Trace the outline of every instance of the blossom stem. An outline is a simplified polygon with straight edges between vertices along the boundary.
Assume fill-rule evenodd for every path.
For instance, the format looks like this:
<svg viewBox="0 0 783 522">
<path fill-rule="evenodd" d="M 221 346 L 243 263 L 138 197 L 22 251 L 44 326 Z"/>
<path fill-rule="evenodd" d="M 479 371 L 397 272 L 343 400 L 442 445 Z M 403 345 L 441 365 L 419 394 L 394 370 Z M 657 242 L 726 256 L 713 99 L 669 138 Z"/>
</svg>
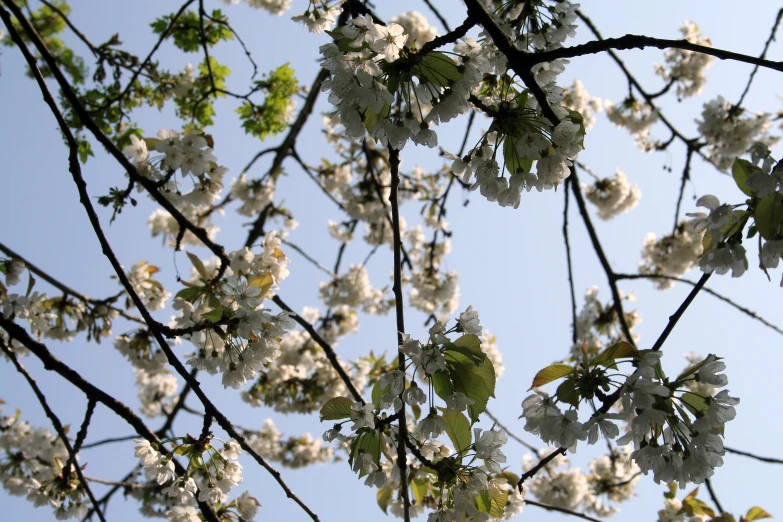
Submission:
<svg viewBox="0 0 783 522">
<path fill-rule="evenodd" d="M 389 145 L 389 165 L 391 173 L 391 185 L 389 199 L 391 207 L 391 211 L 393 238 L 393 256 L 394 264 L 393 289 L 395 297 L 395 304 L 397 331 L 397 346 L 402 346 L 405 330 L 401 274 L 402 270 L 401 252 L 402 248 L 400 225 L 398 193 L 400 180 L 399 171 L 400 158 L 399 151 Z M 405 522 L 410 522 L 410 501 L 407 480 L 407 453 L 404 442 L 408 439 L 406 417 L 406 406 L 401 393 L 400 398 L 402 404 L 399 414 L 397 450 L 397 463 L 400 473 L 401 494 L 403 499 Z M 398 350 L 398 369 L 403 375 L 403 393 L 405 388 L 405 356 L 403 352 Z"/>
</svg>

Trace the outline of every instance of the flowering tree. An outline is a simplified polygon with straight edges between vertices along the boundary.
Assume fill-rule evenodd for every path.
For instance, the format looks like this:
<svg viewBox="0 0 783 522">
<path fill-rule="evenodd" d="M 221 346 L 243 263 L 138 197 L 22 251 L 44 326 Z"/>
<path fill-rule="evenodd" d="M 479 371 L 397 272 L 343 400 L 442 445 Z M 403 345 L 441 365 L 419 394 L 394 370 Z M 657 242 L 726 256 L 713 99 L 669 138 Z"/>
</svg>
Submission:
<svg viewBox="0 0 783 522">
<path fill-rule="evenodd" d="M 0 0 L 5 53 L 22 57 L 36 92 L 25 104 L 41 95 L 66 144 L 70 177 L 120 291 L 103 298 L 90 298 L 25 253 L 25 245 L 0 245 L 3 373 L 18 372 L 48 417 L 52 429 L 27 423 L 25 410 L 0 418 L 0 476 L 5 491 L 51 509 L 56 519 L 106 520 L 116 492 L 133 498 L 142 514 L 181 522 L 260 519 L 266 493 L 243 483 L 243 469 L 259 465 L 305 517 L 318 521 L 319 514 L 277 467 L 300 468 L 343 459 L 335 472 L 364 482 L 344 490 L 344 496 L 371 495 L 384 513 L 407 520 L 482 521 L 525 517 L 527 505 L 590 521 L 614 516 L 644 479 L 665 485 L 658 520 L 751 521 L 772 516 L 755 502 L 725 511 L 712 484 L 729 452 L 780 465 L 783 461 L 728 447 L 739 400 L 730 393 L 720 346 L 693 347 L 683 368 L 668 355 L 669 337 L 696 298 L 706 292 L 780 335 L 776 325 L 705 285 L 714 274 L 741 277 L 753 262 L 770 279 L 783 255 L 783 171 L 772 152 L 774 115 L 748 110 L 750 89 L 758 70 L 783 71 L 783 64 L 766 59 L 783 13 L 779 11 L 759 57 L 715 48 L 694 22 L 683 23 L 680 40 L 633 35 L 605 39 L 585 12 L 570 2 L 467 0 L 437 6 L 426 0 L 414 12 L 358 0 L 297 2 L 293 20 L 321 38 L 305 59 L 319 58 L 315 79 L 302 87 L 290 63 L 274 63 L 274 53 L 254 49 L 231 21 L 234 7 L 189 0 L 151 21 L 154 44 L 145 56 L 126 48 L 118 34 L 97 45 L 89 27 L 77 27 L 66 0 Z M 567 344 L 546 355 L 551 365 L 505 369 L 495 336 L 483 327 L 494 319 L 459 303 L 459 275 L 447 268 L 452 236 L 462 233 L 444 220 L 460 191 L 472 214 L 503 208 L 503 216 L 553 192 L 564 199 L 562 230 L 569 291 L 556 313 L 571 322 Z M 637 207 L 642 193 L 622 171 L 603 179 L 579 158 L 602 111 L 610 122 L 629 131 L 638 147 L 653 155 L 684 149 L 672 230 L 662 237 L 646 235 L 638 273 L 621 273 L 612 263 L 591 214 L 608 221 Z M 54 355 L 63 342 L 100 342 L 108 337 L 135 374 L 139 406 Z M 700 95 L 715 57 L 747 66 L 746 85 L 736 104 L 719 97 L 702 104 L 695 136 L 684 135 L 660 107 L 668 95 L 683 100 Z M 136 250 L 129 269 L 122 265 L 109 225 L 127 220 L 136 206 L 152 209 L 146 225 L 175 257 L 170 267 L 152 265 Z M 597 54 L 609 56 L 628 83 L 627 98 L 615 103 L 591 97 L 581 82 L 558 83 L 567 65 Z M 634 279 L 648 280 L 659 290 L 689 284 L 684 300 L 672 304 L 656 338 L 643 341 L 636 330 L 642 317 L 620 285 Z M 251 406 L 304 416 L 322 436 L 284 436 L 269 418 L 259 430 L 230 418 L 210 389 L 215 381 Z M 604 303 L 591 286 L 580 309 L 574 280 L 580 272 L 569 243 L 569 205 L 574 205 L 596 257 L 611 297 Z M 258 152 L 229 183 L 216 108 L 230 105 L 245 135 L 277 143 Z M 75 434 L 61 421 L 51 398 L 28 369 L 32 359 L 77 390 L 85 405 Z M 664 85 L 652 93 L 629 71 L 619 52 L 637 48 L 663 49 L 663 61 L 653 69 Z M 694 161 L 733 180 L 730 199 L 725 204 L 700 185 L 694 208 L 684 201 Z M 121 481 L 92 476 L 89 452 L 111 445 L 136 458 Z M 297 219 L 324 227 L 339 246 L 332 269 L 321 263 L 325 248 L 294 242 Z M 510 421 L 490 412 L 503 373 L 515 375 L 521 439 Z M 288 265 L 295 255 L 320 274 L 317 300 L 295 311 L 285 297 L 308 280 Z M 305 183 L 342 215 L 339 222 L 289 209 Z M 356 334 L 360 320 L 373 325 L 370 338 L 385 349 L 338 355 L 336 347 Z M 135 433 L 131 436 L 95 437 L 97 407 L 111 411 Z M 263 28 L 292 8 L 290 0 L 246 0 Z M 88 192 L 86 173 L 105 154 L 113 160 L 110 185 L 103 193 Z M 221 57 L 232 50 L 243 56 L 252 72 L 249 84 L 236 88 Z M 246 237 L 230 247 L 217 235 L 226 211 L 241 215 Z M 570 462 L 579 442 L 607 447 L 583 472 Z M 328 153 L 319 159 L 302 135 L 320 119 Z M 157 57 L 171 47 L 198 64 L 167 71 Z M 151 106 L 164 112 L 169 122 L 156 134 L 141 130 L 155 119 Z M 437 158 L 437 168 L 406 167 L 405 156 Z M 530 450 L 522 465 L 506 457 L 509 442 Z M 461 278 L 464 286 L 479 285 L 478 270 Z M 171 321 L 159 321 L 152 313 L 168 307 Z M 589 35 L 585 44 L 571 44 L 578 31 Z M 19 399 L 10 389 L 0 388 L 9 404 Z M 183 426 L 185 415 L 198 419 L 195 429 Z M 324 519 L 347 516 L 343 505 Z M 378 276 L 372 281 L 367 266 L 374 260 Z M 537 296 L 529 296 L 523 306 L 536 307 Z M 456 147 L 442 137 L 459 136 Z"/>
</svg>

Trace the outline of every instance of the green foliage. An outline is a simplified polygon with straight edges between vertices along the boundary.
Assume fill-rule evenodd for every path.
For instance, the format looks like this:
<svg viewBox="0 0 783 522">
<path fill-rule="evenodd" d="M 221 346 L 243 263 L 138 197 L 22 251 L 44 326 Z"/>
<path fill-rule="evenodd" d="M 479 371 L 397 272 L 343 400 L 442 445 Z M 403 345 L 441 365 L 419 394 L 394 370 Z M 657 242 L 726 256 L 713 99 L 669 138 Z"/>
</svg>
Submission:
<svg viewBox="0 0 783 522">
<path fill-rule="evenodd" d="M 752 190 L 747 186 L 747 180 L 753 170 L 760 170 L 750 162 L 744 159 L 736 158 L 732 166 L 732 175 L 738 187 L 742 192 L 751 197 L 754 195 Z"/>
<path fill-rule="evenodd" d="M 463 454 L 470 448 L 472 441 L 472 436 L 469 422 L 467 418 L 462 412 L 457 411 L 443 412 L 443 419 L 447 425 L 446 432 L 453 445 L 458 453 Z"/>
<path fill-rule="evenodd" d="M 380 467 L 380 457 L 383 445 L 383 435 L 370 428 L 361 428 L 357 433 L 351 444 L 349 456 L 349 465 L 353 468 L 353 462 L 360 454 L 365 453 L 371 455 L 374 463 Z M 361 471 L 360 477 L 365 476 L 367 472 Z"/>
<path fill-rule="evenodd" d="M 482 366 L 477 366 L 472 358 L 455 351 L 447 351 L 445 355 L 449 376 L 453 390 L 462 393 L 475 402 L 467 408 L 472 423 L 476 423 L 481 415 L 486 409 L 488 399 L 494 396 L 496 378 L 493 364 L 491 360 L 487 358 Z"/>
<path fill-rule="evenodd" d="M 273 136 L 283 131 L 288 125 L 287 113 L 291 97 L 298 92 L 299 86 L 294 74 L 294 70 L 286 63 L 271 72 L 267 79 L 255 82 L 255 90 L 263 90 L 267 93 L 263 105 L 256 105 L 249 101 L 245 101 L 236 111 L 239 115 L 245 132 L 262 140 L 268 137 Z"/>
<path fill-rule="evenodd" d="M 635 347 L 626 341 L 621 341 L 608 347 L 590 362 L 590 366 L 604 366 L 612 368 L 616 368 L 615 360 L 620 358 L 637 357 L 639 353 Z"/>
<path fill-rule="evenodd" d="M 325 403 L 320 410 L 320 420 L 338 420 L 351 418 L 350 416 L 352 409 L 353 401 L 344 397 L 334 397 Z"/>
<path fill-rule="evenodd" d="M 175 14 L 166 15 L 155 20 L 151 25 L 154 33 L 160 35 L 164 34 L 168 28 L 167 38 L 172 38 L 175 45 L 185 52 L 198 52 L 204 43 L 210 48 L 221 41 L 233 39 L 233 34 L 227 24 L 228 18 L 218 9 L 213 11 L 211 15 L 204 13 L 202 18 L 196 12 L 188 10 L 183 13 L 174 21 Z"/>
<path fill-rule="evenodd" d="M 560 363 L 555 363 L 539 371 L 534 378 L 532 383 L 530 389 L 539 387 L 566 376 L 574 372 L 574 368 L 568 365 Z"/>
<path fill-rule="evenodd" d="M 439 87 L 445 88 L 451 86 L 457 81 L 463 78 L 461 67 L 456 64 L 449 56 L 439 52 L 428 52 L 413 68 L 413 72 L 419 79 L 422 83 L 429 83 Z M 390 92 L 393 92 L 390 88 Z"/>
<path fill-rule="evenodd" d="M 781 227 L 783 224 L 783 196 L 778 192 L 768 195 L 761 199 L 756 206 L 754 212 L 755 225 L 760 235 L 767 240 L 774 240 L 780 235 Z"/>
</svg>

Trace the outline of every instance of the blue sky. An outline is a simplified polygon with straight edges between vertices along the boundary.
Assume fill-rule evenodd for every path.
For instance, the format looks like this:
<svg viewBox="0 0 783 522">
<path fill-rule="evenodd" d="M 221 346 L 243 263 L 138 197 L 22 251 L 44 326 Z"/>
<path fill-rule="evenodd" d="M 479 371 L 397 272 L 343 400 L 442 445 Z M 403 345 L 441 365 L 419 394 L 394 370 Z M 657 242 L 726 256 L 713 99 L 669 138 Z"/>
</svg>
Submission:
<svg viewBox="0 0 783 522">
<path fill-rule="evenodd" d="M 570 309 L 561 228 L 563 193 L 525 193 L 519 210 L 502 209 L 475 194 L 454 194 L 447 216 L 454 234 L 446 266 L 461 273 L 461 310 L 472 304 L 481 314 L 482 325 L 496 334 L 507 370 L 489 407 L 513 430 L 522 435 L 520 403 L 535 371 L 566 354 L 570 343 Z M 89 295 L 99 297 L 116 293 L 118 287 L 91 231 L 67 169 L 67 153 L 53 119 L 13 48 L 3 48 L 0 57 L 0 148 L 4 162 L 0 182 L 0 240 L 60 280 Z M 783 428 L 772 399 L 783 358 L 781 337 L 709 296 L 700 295 L 664 346 L 664 365 L 674 371 L 683 366 L 682 352 L 715 353 L 726 358 L 731 394 L 742 398 L 737 417 L 726 429 L 726 446 L 765 455 L 783 457 L 772 436 Z M 671 229 L 685 150 L 677 143 L 664 153 L 648 155 L 635 148 L 628 134 L 601 117 L 587 136 L 580 160 L 605 177 L 620 167 L 643 192 L 638 208 L 610 222 L 595 222 L 608 256 L 618 272 L 636 272 L 643 238 L 650 231 L 662 235 Z M 754 55 L 760 53 L 779 6 L 770 1 L 755 1 L 750 9 L 726 0 L 636 2 L 601 0 L 581 4 L 606 37 L 634 33 L 677 39 L 682 20 L 695 20 L 716 47 Z M 279 19 L 241 5 L 228 6 L 208 1 L 226 12 L 264 72 L 289 61 L 301 83 L 309 85 L 317 70 L 317 49 L 328 37 L 311 35 L 288 19 L 304 10 L 304 0 L 295 0 L 291 11 Z M 282 471 L 287 482 L 323 520 L 381 520 L 374 492 L 362 486 L 344 463 Z M 117 30 L 130 51 L 145 56 L 153 42 L 149 22 L 178 8 L 178 2 L 141 0 L 131 6 L 117 2 L 74 2 L 72 20 L 95 42 L 104 42 Z M 340 220 L 341 214 L 291 162 L 278 192 L 301 225 L 289 238 L 331 266 L 339 244 L 327 235 L 326 219 Z M 783 513 L 774 467 L 728 454 L 712 482 L 725 509 L 738 515 L 759 504 L 776 516 Z M 145 222 L 154 205 L 142 198 L 138 207 L 126 209 L 110 227 L 104 211 L 104 226 L 121 262 L 127 267 L 143 259 L 160 267 L 168 290 L 175 291 L 175 260 L 180 271 L 190 267 L 186 257 L 162 248 L 158 239 L 151 238 Z M 67 345 L 49 344 L 56 354 L 100 387 L 135 405 L 133 372 L 106 340 L 99 346 L 79 339 Z M 702 104 L 720 94 L 733 101 L 739 98 L 751 66 L 716 60 L 708 74 L 709 81 L 701 96 L 679 103 L 673 96 L 662 99 L 663 112 L 686 136 L 693 136 Z M 748 247 L 751 270 L 740 280 L 715 275 L 708 285 L 774 322 L 781 322 L 779 272 L 773 272 L 771 284 L 754 266 L 754 245 Z M 224 392 L 218 378 L 203 377 L 201 382 L 229 418 L 244 426 L 259 427 L 271 416 L 284 434 L 324 432 L 316 416 L 286 416 L 244 405 L 233 391 Z M 227 181 L 236 176 L 256 151 L 278 143 L 274 138 L 262 144 L 240 132 L 232 101 L 220 101 L 214 130 L 216 155 L 230 170 Z M 574 59 L 559 82 L 562 86 L 579 77 L 592 95 L 620 102 L 627 91 L 625 79 L 606 55 Z M 653 342 L 689 289 L 681 287 L 658 293 L 645 281 L 620 285 L 637 293 L 642 345 Z M 257 520 L 307 520 L 268 475 L 247 460 L 244 485 L 263 503 Z M 578 302 L 587 288 L 597 283 L 603 300 L 610 298 L 605 279 L 576 211 L 570 217 Z M 393 315 L 362 318 L 359 333 L 343 341 L 338 350 L 342 356 L 394 350 L 395 327 Z M 294 252 L 289 252 L 291 274 L 280 294 L 294 309 L 317 305 L 317 286 L 324 276 Z M 79 426 L 85 399 L 29 358 L 25 361 L 65 423 Z M 9 365 L 0 365 L 0 392 L 6 414 L 17 407 L 32 424 L 48 426 L 48 421 L 23 381 Z M 713 193 L 723 201 L 742 201 L 732 180 L 696 159 L 683 211 L 695 211 L 693 197 Z M 136 463 L 130 445 L 104 446 L 82 457 L 89 475 L 118 480 Z M 95 146 L 96 154 L 83 169 L 93 198 L 122 183 L 121 169 Z M 640 481 L 637 498 L 624 504 L 617 520 L 654 519 L 664 491 L 648 477 Z M 746 102 L 747 109 L 775 112 L 782 107 L 776 91 L 779 77 L 761 69 Z M 649 92 L 662 85 L 650 64 L 663 61 L 662 50 L 624 51 L 622 57 Z M 241 91 L 252 72 L 236 42 L 219 45 L 215 56 L 233 70 L 228 85 Z M 313 117 L 300 138 L 300 152 L 310 164 L 332 154 L 320 138 L 320 118 Z M 218 240 L 230 250 L 240 247 L 247 233 L 244 219 L 229 211 L 219 222 Z M 100 405 L 87 440 L 132 434 L 131 430 Z M 0 500 L 10 519 L 51 520 L 51 512 L 0 492 Z M 147 134 L 179 126 L 171 111 L 143 109 L 133 116 Z M 367 266 L 377 287 L 388 283 L 392 265 L 391 251 L 383 247 Z M 403 167 L 439 168 L 437 152 L 406 146 Z M 107 510 L 110 520 L 140 521 L 135 503 L 117 497 Z M 421 2 L 378 0 L 378 13 L 385 19 L 412 8 L 428 14 Z M 438 129 L 441 147 L 456 151 L 465 125 L 463 119 Z M 167 43 L 158 56 L 163 66 L 177 70 L 199 59 L 176 51 Z M 454 27 L 465 17 L 461 1 L 434 1 Z M 509 466 L 518 473 L 524 451 L 512 442 L 507 447 Z M 413 336 L 423 333 L 423 317 L 410 310 L 406 321 Z M 528 507 L 524 514 L 537 520 L 559 520 L 565 517 Z M 596 448 L 582 448 L 572 460 L 583 467 L 596 454 Z M 199 429 L 198 419 L 182 417 L 175 429 L 182 433 Z M 360 262 L 366 251 L 351 244 L 346 261 Z M 773 44 L 768 58 L 783 59 L 781 46 Z M 580 28 L 575 43 L 590 40 L 587 29 Z M 665 140 L 669 134 L 658 125 L 652 134 Z M 85 56 L 87 51 L 69 35 L 65 38 Z M 261 161 L 250 174 L 261 175 L 268 164 Z M 402 209 L 409 216 L 417 215 L 417 204 Z M 118 320 L 115 335 L 129 329 Z M 171 311 L 158 311 L 158 319 L 167 320 Z M 316 110 L 328 110 L 323 97 Z"/>
</svg>

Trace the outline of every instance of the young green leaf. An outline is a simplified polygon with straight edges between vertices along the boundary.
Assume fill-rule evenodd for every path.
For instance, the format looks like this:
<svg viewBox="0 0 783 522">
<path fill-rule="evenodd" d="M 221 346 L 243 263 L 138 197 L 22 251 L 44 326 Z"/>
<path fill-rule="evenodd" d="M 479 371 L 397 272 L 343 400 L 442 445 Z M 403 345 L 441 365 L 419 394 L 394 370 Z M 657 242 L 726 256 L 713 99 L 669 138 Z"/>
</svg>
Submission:
<svg viewBox="0 0 783 522">
<path fill-rule="evenodd" d="M 752 197 L 754 195 L 752 190 L 747 186 L 747 180 L 751 172 L 758 169 L 753 164 L 746 160 L 738 158 L 736 158 L 732 166 L 732 175 L 738 188 L 747 195 Z"/>
<path fill-rule="evenodd" d="M 568 365 L 560 363 L 555 363 L 539 371 L 534 378 L 532 385 L 529 389 L 536 388 L 571 374 L 574 370 L 574 368 Z"/>
<path fill-rule="evenodd" d="M 470 428 L 470 424 L 466 416 L 462 412 L 454 411 L 443 413 L 443 419 L 447 425 L 446 432 L 457 452 L 462 454 L 468 450 L 472 442 L 472 436 Z"/>
<path fill-rule="evenodd" d="M 601 365 L 609 367 L 617 367 L 614 363 L 615 359 L 630 357 L 636 357 L 639 352 L 633 345 L 625 341 L 620 341 L 607 348 L 593 359 L 590 364 L 592 366 L 596 366 Z"/>
<path fill-rule="evenodd" d="M 754 213 L 755 224 L 759 232 L 764 239 L 769 240 L 776 239 L 783 221 L 783 196 L 779 193 L 773 193 L 761 199 L 756 206 Z"/>
<path fill-rule="evenodd" d="M 338 420 L 350 418 L 353 402 L 352 400 L 344 397 L 334 397 L 325 403 L 320 410 L 320 420 Z"/>
</svg>

